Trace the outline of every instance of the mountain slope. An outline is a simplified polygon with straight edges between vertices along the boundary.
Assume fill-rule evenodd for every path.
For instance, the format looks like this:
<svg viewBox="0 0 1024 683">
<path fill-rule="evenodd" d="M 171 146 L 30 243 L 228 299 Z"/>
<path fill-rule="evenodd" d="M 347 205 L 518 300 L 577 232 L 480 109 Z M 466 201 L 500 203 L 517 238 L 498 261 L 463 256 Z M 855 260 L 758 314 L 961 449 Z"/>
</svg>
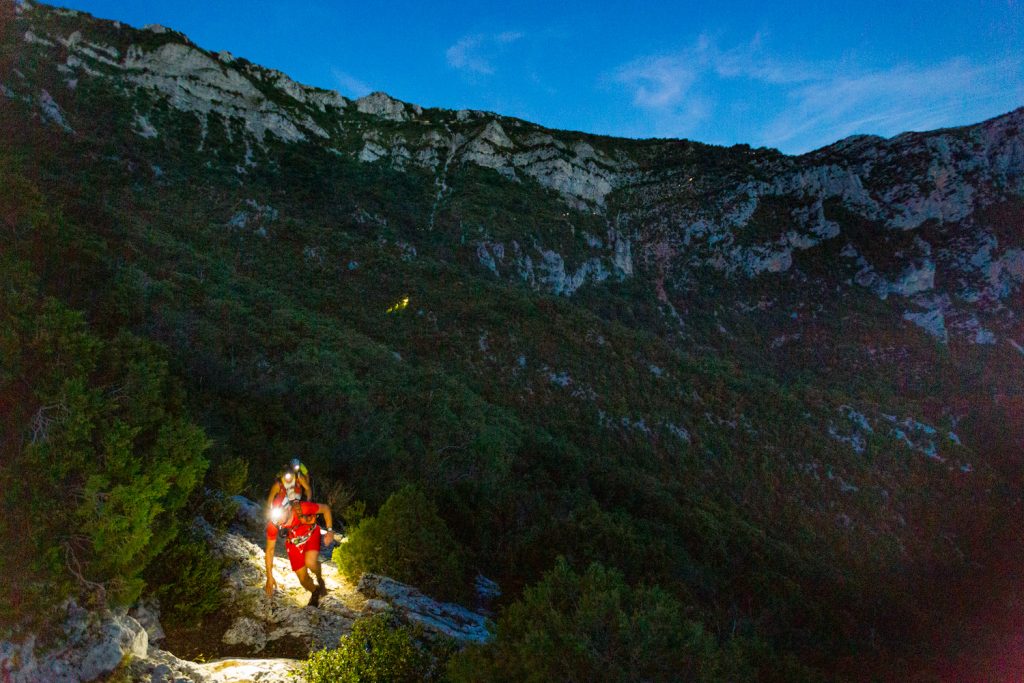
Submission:
<svg viewBox="0 0 1024 683">
<path fill-rule="evenodd" d="M 281 461 L 298 453 L 326 478 L 342 478 L 373 506 L 407 480 L 425 486 L 478 566 L 514 590 L 534 580 L 562 553 L 579 565 L 596 560 L 620 568 L 631 581 L 656 581 L 684 597 L 723 641 L 738 632 L 830 670 L 854 653 L 890 662 L 937 637 L 943 609 L 981 609 L 957 602 L 921 609 L 933 581 L 965 586 L 988 571 L 1020 495 L 1020 289 L 1024 276 L 1024 109 L 976 126 L 892 138 L 854 138 L 798 158 L 741 146 L 726 149 L 685 141 L 615 139 L 554 130 L 484 112 L 425 110 L 378 93 L 352 102 L 224 53 L 210 53 L 162 26 L 138 30 L 66 10 L 5 2 L 0 67 L 0 129 L 11 144 L 2 154 L 0 174 L 25 180 L 38 196 L 9 196 L 5 249 L 32 264 L 48 289 L 107 330 L 127 328 L 168 346 L 196 417 L 215 441 L 213 457 L 247 459 L 255 491 Z M 56 237 L 32 232 L 27 217 L 48 210 L 60 228 Z"/>
</svg>

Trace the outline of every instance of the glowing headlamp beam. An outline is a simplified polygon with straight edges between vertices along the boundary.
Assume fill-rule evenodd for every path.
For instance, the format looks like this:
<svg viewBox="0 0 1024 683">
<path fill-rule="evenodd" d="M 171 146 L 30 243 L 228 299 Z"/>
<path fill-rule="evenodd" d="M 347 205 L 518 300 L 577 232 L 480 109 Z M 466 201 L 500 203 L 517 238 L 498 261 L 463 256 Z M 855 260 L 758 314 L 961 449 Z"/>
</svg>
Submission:
<svg viewBox="0 0 1024 683">
<path fill-rule="evenodd" d="M 401 300 L 390 307 L 386 311 L 388 314 L 403 310 L 408 307 L 409 301 L 409 296 L 404 296 Z"/>
</svg>

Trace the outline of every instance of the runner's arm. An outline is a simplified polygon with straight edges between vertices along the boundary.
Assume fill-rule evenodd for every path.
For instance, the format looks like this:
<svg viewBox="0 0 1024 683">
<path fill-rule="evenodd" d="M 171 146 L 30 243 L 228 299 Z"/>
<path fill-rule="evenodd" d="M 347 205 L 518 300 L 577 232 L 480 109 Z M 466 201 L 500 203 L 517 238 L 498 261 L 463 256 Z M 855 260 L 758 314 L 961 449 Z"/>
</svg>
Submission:
<svg viewBox="0 0 1024 683">
<path fill-rule="evenodd" d="M 331 509 L 327 504 L 319 504 L 317 514 L 323 515 L 328 531 L 328 535 L 333 536 L 333 522 Z"/>
<path fill-rule="evenodd" d="M 273 575 L 273 562 L 276 543 L 276 535 L 271 539 L 269 532 L 266 539 L 265 560 L 267 579 L 265 587 L 265 591 L 268 596 L 272 595 L 276 582 Z"/>
</svg>

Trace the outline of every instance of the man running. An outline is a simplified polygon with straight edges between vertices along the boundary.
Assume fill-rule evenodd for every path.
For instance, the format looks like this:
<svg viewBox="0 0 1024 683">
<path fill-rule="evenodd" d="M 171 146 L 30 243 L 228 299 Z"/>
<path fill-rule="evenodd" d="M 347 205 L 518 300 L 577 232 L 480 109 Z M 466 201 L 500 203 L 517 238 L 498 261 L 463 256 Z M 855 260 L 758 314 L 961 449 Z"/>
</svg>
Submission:
<svg viewBox="0 0 1024 683">
<path fill-rule="evenodd" d="M 312 500 L 312 490 L 309 480 L 308 469 L 297 459 L 293 459 L 275 480 L 270 490 L 267 500 L 267 505 L 272 508 L 281 504 L 282 500 L 289 501 L 303 499 Z"/>
<path fill-rule="evenodd" d="M 265 591 L 271 597 L 276 584 L 273 574 L 273 559 L 279 530 L 284 530 L 289 561 L 302 586 L 311 593 L 309 605 L 317 606 L 322 596 L 327 592 L 323 579 L 319 555 L 321 547 L 321 529 L 316 523 L 317 514 L 323 514 L 327 527 L 324 540 L 329 546 L 334 537 L 332 514 L 329 506 L 305 501 L 290 501 L 271 509 L 271 519 L 266 526 L 266 552 L 265 557 L 267 576 Z M 314 584 L 310 571 L 316 575 L 318 583 Z"/>
</svg>

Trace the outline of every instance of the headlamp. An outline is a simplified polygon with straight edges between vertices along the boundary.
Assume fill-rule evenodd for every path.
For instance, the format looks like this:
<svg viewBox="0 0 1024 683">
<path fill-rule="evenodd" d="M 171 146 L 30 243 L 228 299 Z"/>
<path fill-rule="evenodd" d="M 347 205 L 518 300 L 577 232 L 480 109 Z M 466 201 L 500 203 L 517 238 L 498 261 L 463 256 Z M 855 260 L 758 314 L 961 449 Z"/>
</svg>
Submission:
<svg viewBox="0 0 1024 683">
<path fill-rule="evenodd" d="M 285 515 L 286 514 L 284 508 L 280 507 L 275 507 L 271 509 L 270 518 L 274 524 L 278 524 L 284 521 Z"/>
<path fill-rule="evenodd" d="M 283 478 L 285 481 L 290 483 L 293 479 L 295 475 L 291 472 L 285 472 L 283 476 Z"/>
</svg>

